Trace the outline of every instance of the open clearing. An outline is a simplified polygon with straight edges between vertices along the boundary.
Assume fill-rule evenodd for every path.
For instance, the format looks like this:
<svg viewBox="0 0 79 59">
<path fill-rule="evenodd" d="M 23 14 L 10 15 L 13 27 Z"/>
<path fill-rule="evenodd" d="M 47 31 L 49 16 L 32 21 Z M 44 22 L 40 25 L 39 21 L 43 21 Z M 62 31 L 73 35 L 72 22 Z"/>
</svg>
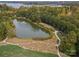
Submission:
<svg viewBox="0 0 79 59">
<path fill-rule="evenodd" d="M 31 50 L 45 52 L 53 53 L 57 54 L 56 44 L 56 40 L 54 40 L 55 38 L 54 36 L 53 38 L 45 40 L 39 40 L 27 39 L 13 38 L 7 40 L 6 42 L 19 45 L 20 46 L 27 48 Z"/>
</svg>

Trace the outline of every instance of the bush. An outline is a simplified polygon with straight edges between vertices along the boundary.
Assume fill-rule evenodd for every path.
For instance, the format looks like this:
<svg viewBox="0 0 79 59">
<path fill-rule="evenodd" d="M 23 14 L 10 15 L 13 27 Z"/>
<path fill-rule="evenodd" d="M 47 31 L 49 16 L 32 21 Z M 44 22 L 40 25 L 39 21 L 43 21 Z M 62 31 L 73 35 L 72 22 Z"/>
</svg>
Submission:
<svg viewBox="0 0 79 59">
<path fill-rule="evenodd" d="M 7 37 L 7 32 L 6 28 L 3 23 L 0 23 L 0 41 L 1 41 Z"/>
</svg>

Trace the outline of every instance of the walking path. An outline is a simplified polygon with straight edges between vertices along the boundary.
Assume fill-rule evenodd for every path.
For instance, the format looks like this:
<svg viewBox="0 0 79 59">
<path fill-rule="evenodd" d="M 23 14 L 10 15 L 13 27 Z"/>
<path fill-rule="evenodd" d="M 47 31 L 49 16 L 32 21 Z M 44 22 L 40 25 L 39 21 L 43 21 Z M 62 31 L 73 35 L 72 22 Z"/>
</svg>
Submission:
<svg viewBox="0 0 79 59">
<path fill-rule="evenodd" d="M 56 31 L 54 32 L 56 37 L 58 41 L 57 46 L 56 44 L 57 49 L 57 53 L 60 58 L 61 56 L 59 50 L 59 46 L 61 42 L 61 40 L 58 36 L 58 34 L 57 36 L 58 31 Z"/>
<path fill-rule="evenodd" d="M 61 40 L 58 36 L 57 33 L 59 32 L 55 30 L 56 31 L 52 32 L 53 36 L 52 34 L 52 38 L 47 40 L 40 40 L 36 39 L 38 40 L 31 39 L 27 39 L 13 38 L 9 39 L 7 38 L 0 43 L 7 44 L 17 45 L 25 49 L 28 49 L 37 51 L 46 52 L 58 54 L 59 57 L 61 57 L 59 50 L 59 46 L 61 42 Z M 46 25 L 42 24 L 45 26 L 49 27 L 53 29 L 53 28 L 48 25 L 48 26 L 45 24 Z M 58 39 L 58 44 L 57 42 Z M 55 34 L 53 34 L 53 33 L 54 33 Z M 56 41 L 56 39 L 57 39 L 57 40 Z"/>
<path fill-rule="evenodd" d="M 57 39 L 56 42 L 55 46 L 56 45 L 55 47 L 57 48 L 56 51 L 57 49 L 57 53 L 59 57 L 63 57 L 63 56 L 67 57 L 68 56 L 64 54 L 59 51 L 59 47 L 61 43 L 61 40 L 58 35 L 57 35 L 59 31 L 55 30 L 52 26 L 49 25 L 44 23 L 39 23 L 43 25 L 44 25 L 44 26 L 49 28 L 53 30 L 52 31 L 56 37 L 55 39 Z"/>
<path fill-rule="evenodd" d="M 47 27 L 52 29 L 53 30 L 55 31 L 53 32 L 55 35 L 57 39 L 56 48 L 57 46 L 57 53 L 60 58 L 61 56 L 59 52 L 59 46 L 61 42 L 61 40 L 58 36 L 57 33 L 59 32 L 57 31 L 51 26 L 47 24 L 41 23 L 39 23 Z"/>
</svg>

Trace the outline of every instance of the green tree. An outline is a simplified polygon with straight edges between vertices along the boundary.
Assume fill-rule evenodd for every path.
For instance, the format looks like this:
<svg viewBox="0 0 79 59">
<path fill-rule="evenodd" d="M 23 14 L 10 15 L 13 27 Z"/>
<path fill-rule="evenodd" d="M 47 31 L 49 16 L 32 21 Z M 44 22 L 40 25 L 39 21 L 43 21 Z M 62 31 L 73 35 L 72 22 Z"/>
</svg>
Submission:
<svg viewBox="0 0 79 59">
<path fill-rule="evenodd" d="M 68 55 L 72 56 L 75 55 L 76 55 L 76 46 L 75 45 L 77 41 L 77 36 L 75 32 L 74 31 L 70 31 L 72 32 L 69 32 L 66 36 L 62 37 L 60 48 L 60 50 Z"/>
<path fill-rule="evenodd" d="M 3 23 L 0 23 L 0 41 L 1 41 L 7 37 L 7 32 L 6 28 Z"/>
</svg>

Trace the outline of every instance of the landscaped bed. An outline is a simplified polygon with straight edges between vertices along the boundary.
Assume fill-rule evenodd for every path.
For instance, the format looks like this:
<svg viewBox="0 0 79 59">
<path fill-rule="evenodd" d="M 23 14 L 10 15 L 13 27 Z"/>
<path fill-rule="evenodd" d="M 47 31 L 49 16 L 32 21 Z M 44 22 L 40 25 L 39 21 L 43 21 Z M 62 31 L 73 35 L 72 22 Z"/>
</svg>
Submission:
<svg viewBox="0 0 79 59">
<path fill-rule="evenodd" d="M 34 51 L 26 49 L 24 49 L 18 46 L 14 45 L 13 45 L 7 44 L 9 45 L 1 45 L 0 48 L 0 56 L 2 57 L 3 56 L 7 57 L 8 56 L 12 56 L 10 57 L 14 56 L 18 56 L 23 57 L 21 56 L 25 57 L 23 56 L 31 57 L 29 56 L 34 57 L 41 57 L 39 56 L 44 57 L 56 57 L 57 55 L 49 53 L 46 53 Z"/>
</svg>

